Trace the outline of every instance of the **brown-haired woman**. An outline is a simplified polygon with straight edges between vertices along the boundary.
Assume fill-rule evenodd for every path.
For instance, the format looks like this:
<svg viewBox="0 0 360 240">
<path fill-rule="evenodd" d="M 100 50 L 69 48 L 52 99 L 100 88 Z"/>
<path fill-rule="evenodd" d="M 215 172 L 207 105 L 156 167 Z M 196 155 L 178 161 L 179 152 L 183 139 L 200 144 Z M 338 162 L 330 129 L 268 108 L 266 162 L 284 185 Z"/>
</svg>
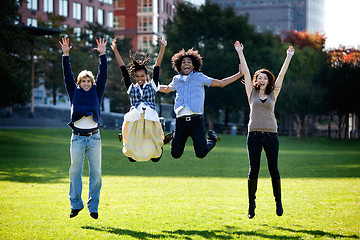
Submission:
<svg viewBox="0 0 360 240">
<path fill-rule="evenodd" d="M 250 107 L 250 117 L 248 127 L 247 145 L 249 160 L 248 189 L 249 204 L 248 217 L 252 219 L 255 215 L 255 202 L 261 154 L 263 147 L 266 154 L 268 167 L 272 181 L 273 192 L 276 204 L 276 212 L 278 216 L 282 216 L 283 210 L 281 199 L 281 195 L 280 176 L 278 168 L 278 156 L 279 144 L 277 134 L 277 125 L 274 112 L 275 104 L 281 88 L 283 80 L 291 59 L 295 51 L 291 45 L 287 51 L 287 55 L 276 81 L 273 74 L 268 69 L 261 69 L 255 72 L 251 82 L 250 72 L 243 53 L 244 46 L 237 41 L 234 45 L 241 62 L 242 71 L 244 74 L 246 92 Z"/>
</svg>

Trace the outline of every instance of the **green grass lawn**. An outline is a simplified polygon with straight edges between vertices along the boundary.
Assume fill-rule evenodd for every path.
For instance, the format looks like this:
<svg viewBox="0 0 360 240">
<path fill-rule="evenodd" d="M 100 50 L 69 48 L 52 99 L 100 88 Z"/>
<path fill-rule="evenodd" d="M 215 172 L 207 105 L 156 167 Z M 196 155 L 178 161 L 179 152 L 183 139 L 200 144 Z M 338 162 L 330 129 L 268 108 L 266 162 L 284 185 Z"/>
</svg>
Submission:
<svg viewBox="0 0 360 240">
<path fill-rule="evenodd" d="M 170 154 L 170 145 L 165 145 L 162 159 L 158 162 L 130 163 L 121 151 L 121 146 L 117 139 L 117 130 L 102 130 L 103 156 L 103 183 L 99 208 L 99 219 L 95 220 L 90 217 L 86 208 L 75 218 L 69 219 L 70 207 L 68 196 L 69 185 L 68 172 L 70 164 L 69 150 L 71 133 L 69 129 L 9 129 L 0 131 L 0 239 L 315 239 L 360 239 L 360 141 L 311 138 L 301 141 L 296 138 L 280 137 L 279 167 L 282 179 L 284 214 L 281 218 L 276 215 L 270 179 L 264 154 L 262 160 L 258 189 L 256 215 L 254 219 L 247 219 L 247 180 L 248 164 L 245 136 L 233 136 L 223 135 L 221 140 L 210 154 L 204 159 L 197 159 L 194 154 L 190 138 L 182 159 L 173 159 Z M 88 172 L 86 163 L 84 169 L 83 199 L 86 203 L 88 192 Z"/>
</svg>

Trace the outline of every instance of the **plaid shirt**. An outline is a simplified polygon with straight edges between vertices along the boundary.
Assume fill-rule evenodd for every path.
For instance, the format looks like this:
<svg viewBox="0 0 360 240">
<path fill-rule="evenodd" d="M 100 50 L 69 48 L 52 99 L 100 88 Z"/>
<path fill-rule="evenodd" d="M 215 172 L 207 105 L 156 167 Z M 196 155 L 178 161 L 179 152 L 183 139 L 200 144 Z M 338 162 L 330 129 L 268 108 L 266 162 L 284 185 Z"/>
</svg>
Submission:
<svg viewBox="0 0 360 240">
<path fill-rule="evenodd" d="M 136 108 L 143 102 L 145 104 L 151 108 L 155 110 L 155 96 L 156 92 L 151 83 L 144 83 L 142 90 L 138 84 L 134 85 L 133 83 L 129 92 L 130 100 L 132 106 Z"/>
</svg>

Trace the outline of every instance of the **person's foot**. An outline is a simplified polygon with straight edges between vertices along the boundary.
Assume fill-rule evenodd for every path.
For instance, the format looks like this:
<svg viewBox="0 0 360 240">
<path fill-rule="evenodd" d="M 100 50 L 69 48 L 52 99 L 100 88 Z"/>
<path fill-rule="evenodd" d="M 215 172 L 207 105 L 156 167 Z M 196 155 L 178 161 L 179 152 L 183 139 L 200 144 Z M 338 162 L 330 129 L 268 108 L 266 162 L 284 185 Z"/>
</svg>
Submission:
<svg viewBox="0 0 360 240">
<path fill-rule="evenodd" d="M 90 215 L 92 218 L 97 219 L 98 219 L 98 213 L 96 212 L 91 212 Z"/>
<path fill-rule="evenodd" d="M 79 209 L 75 209 L 71 210 L 70 217 L 71 218 L 76 217 L 78 214 L 83 208 Z"/>
<path fill-rule="evenodd" d="M 209 138 L 215 141 L 216 142 L 220 141 L 221 140 L 220 135 L 221 134 L 215 133 L 216 132 L 212 130 L 208 130 L 207 133 L 208 138 Z"/>
<path fill-rule="evenodd" d="M 163 143 L 164 141 L 164 145 L 168 144 L 172 139 L 173 131 L 165 135 L 164 139 Z"/>
<path fill-rule="evenodd" d="M 118 136 L 119 142 L 121 142 L 123 138 L 122 135 L 122 133 L 119 133 Z"/>
</svg>

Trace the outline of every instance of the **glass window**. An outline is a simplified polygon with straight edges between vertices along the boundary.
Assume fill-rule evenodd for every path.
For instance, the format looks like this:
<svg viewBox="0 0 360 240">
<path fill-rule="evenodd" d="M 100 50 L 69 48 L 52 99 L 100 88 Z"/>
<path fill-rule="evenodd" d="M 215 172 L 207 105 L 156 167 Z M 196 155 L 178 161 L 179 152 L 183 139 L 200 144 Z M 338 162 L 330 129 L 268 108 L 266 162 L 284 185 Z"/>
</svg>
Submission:
<svg viewBox="0 0 360 240">
<path fill-rule="evenodd" d="M 68 0 L 59 0 L 59 14 L 60 16 L 64 16 L 67 17 L 68 15 Z"/>
<path fill-rule="evenodd" d="M 51 13 L 53 13 L 54 9 L 53 2 L 53 0 L 44 0 L 44 12 Z"/>
<path fill-rule="evenodd" d="M 113 17 L 113 12 L 108 12 L 107 17 L 107 25 L 108 27 L 113 28 L 114 24 L 112 23 L 114 22 Z"/>
<path fill-rule="evenodd" d="M 97 22 L 101 25 L 105 24 L 104 23 L 104 10 L 100 9 L 98 9 L 98 11 Z"/>
<path fill-rule="evenodd" d="M 27 8 L 31 10 L 38 10 L 38 3 L 37 1 L 39 0 L 27 0 Z"/>
<path fill-rule="evenodd" d="M 27 25 L 30 26 L 37 27 L 37 19 L 29 18 L 27 20 Z"/>
<path fill-rule="evenodd" d="M 91 6 L 86 6 L 86 11 L 85 15 L 86 19 L 87 22 L 91 22 L 91 24 L 94 20 L 94 16 L 93 18 L 94 12 L 94 8 Z"/>
<path fill-rule="evenodd" d="M 73 18 L 79 20 L 81 20 L 81 4 L 79 3 L 73 3 Z"/>
</svg>

